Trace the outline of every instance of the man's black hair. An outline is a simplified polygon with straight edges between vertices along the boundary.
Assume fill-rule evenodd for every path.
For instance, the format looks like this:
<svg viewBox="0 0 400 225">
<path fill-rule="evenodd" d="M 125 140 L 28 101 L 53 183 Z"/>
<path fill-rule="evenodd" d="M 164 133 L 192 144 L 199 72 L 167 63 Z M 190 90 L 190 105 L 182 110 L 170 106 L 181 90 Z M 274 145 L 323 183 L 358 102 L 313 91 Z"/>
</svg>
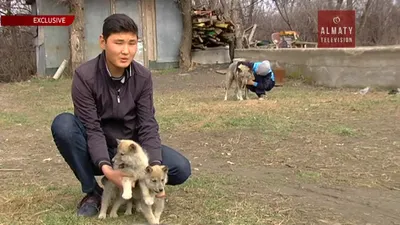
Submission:
<svg viewBox="0 0 400 225">
<path fill-rule="evenodd" d="M 133 20 L 133 19 L 128 16 L 125 14 L 113 14 L 109 16 L 104 20 L 103 29 L 102 33 L 105 40 L 112 34 L 126 32 L 131 32 L 136 35 L 138 36 L 138 28 L 136 24 Z"/>
</svg>

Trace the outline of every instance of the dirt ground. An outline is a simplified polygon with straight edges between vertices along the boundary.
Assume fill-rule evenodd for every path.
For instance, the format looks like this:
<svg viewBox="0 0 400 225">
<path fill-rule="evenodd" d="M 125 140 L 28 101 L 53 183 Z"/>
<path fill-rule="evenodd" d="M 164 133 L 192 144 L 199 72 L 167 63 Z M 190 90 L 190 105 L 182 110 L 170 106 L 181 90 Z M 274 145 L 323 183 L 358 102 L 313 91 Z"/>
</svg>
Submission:
<svg viewBox="0 0 400 225">
<path fill-rule="evenodd" d="M 215 72 L 225 66 L 198 67 L 190 73 L 180 74 L 175 70 L 154 73 L 154 80 L 156 113 L 160 126 L 163 143 L 177 149 L 190 159 L 192 166 L 192 176 L 184 185 L 167 187 L 168 201 L 161 221 L 166 224 L 387 224 L 400 224 L 400 96 L 387 95 L 387 91 L 373 89 L 365 95 L 359 95 L 355 89 L 333 89 L 309 86 L 297 81 L 289 80 L 281 87 L 274 88 L 264 101 L 258 101 L 253 93 L 250 100 L 239 102 L 234 99 L 231 89 L 229 101 L 224 101 L 224 76 Z M 55 115 L 64 111 L 72 111 L 69 78 L 58 81 L 36 80 L 15 84 L 0 84 L 0 224 L 114 224 L 141 223 L 145 220 L 139 215 L 129 216 L 122 215 L 116 220 L 99 221 L 95 218 L 85 219 L 75 217 L 76 205 L 83 196 L 79 184 L 57 151 L 51 137 L 50 124 Z"/>
</svg>

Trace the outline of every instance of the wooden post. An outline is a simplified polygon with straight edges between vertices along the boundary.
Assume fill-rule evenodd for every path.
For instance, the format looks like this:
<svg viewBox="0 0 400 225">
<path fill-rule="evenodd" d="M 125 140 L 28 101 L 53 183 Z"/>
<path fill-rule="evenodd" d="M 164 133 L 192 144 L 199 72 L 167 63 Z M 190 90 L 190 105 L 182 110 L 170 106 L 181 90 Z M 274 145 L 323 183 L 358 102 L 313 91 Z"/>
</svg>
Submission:
<svg viewBox="0 0 400 225">
<path fill-rule="evenodd" d="M 140 9 L 142 17 L 142 34 L 143 38 L 144 56 L 144 63 L 147 68 L 149 66 L 149 62 L 150 60 L 155 61 L 156 59 L 156 49 L 157 43 L 156 41 L 157 37 L 155 29 L 156 24 L 155 19 L 155 0 L 141 0 L 141 7 Z"/>
<path fill-rule="evenodd" d="M 149 38 L 147 34 L 147 21 L 146 4 L 146 0 L 140 0 L 139 8 L 139 12 L 141 12 L 141 15 L 142 19 L 141 18 L 142 24 L 142 34 L 143 38 L 140 39 L 142 39 L 143 49 L 143 62 L 145 67 L 149 67 L 148 56 L 148 48 Z M 152 38 L 151 36 L 150 38 Z"/>
<path fill-rule="evenodd" d="M 111 14 L 115 14 L 116 12 L 116 0 L 110 0 L 110 8 Z"/>
</svg>

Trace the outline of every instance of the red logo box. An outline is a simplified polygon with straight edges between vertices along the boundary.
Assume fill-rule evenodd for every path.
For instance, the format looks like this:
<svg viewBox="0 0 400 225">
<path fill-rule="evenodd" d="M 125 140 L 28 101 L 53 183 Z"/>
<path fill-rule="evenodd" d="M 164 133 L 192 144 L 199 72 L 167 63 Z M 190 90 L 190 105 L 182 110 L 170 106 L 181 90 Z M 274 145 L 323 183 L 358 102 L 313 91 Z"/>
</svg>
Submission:
<svg viewBox="0 0 400 225">
<path fill-rule="evenodd" d="M 318 10 L 318 48 L 355 48 L 355 33 L 356 29 L 355 24 L 355 10 Z"/>
<path fill-rule="evenodd" d="M 13 15 L 9 16 L 1 16 L 0 18 L 1 26 L 69 26 L 73 23 L 74 19 L 74 15 Z"/>
</svg>

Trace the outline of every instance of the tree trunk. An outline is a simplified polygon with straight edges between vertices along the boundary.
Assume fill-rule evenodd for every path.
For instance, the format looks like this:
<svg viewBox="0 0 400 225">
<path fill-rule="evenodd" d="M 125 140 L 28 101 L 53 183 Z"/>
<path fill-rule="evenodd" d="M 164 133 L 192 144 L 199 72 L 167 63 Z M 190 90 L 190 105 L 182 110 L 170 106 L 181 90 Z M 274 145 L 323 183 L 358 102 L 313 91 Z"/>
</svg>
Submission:
<svg viewBox="0 0 400 225">
<path fill-rule="evenodd" d="M 353 10 L 353 0 L 347 0 L 346 7 L 348 10 Z"/>
<path fill-rule="evenodd" d="M 368 0 L 366 4 L 365 3 L 365 7 L 360 19 L 360 24 L 358 29 L 357 30 L 357 34 L 361 34 L 363 30 L 367 20 L 367 16 L 369 13 L 370 7 L 371 9 L 372 0 Z"/>
<path fill-rule="evenodd" d="M 243 42 L 242 38 L 243 30 L 242 25 L 243 25 L 242 21 L 243 21 L 241 17 L 240 16 L 240 0 L 232 0 L 231 4 L 232 14 L 232 19 L 235 25 L 235 40 L 236 38 L 235 48 L 239 49 L 243 48 Z"/>
<path fill-rule="evenodd" d="M 180 5 L 182 16 L 183 26 L 183 30 L 182 39 L 180 45 L 179 56 L 180 54 L 179 66 L 182 71 L 187 71 L 190 69 L 191 65 L 191 57 L 192 35 L 192 21 L 191 12 L 192 4 L 191 0 L 180 0 Z"/>
<path fill-rule="evenodd" d="M 328 9 L 331 10 L 334 8 L 334 0 L 328 0 Z"/>
<path fill-rule="evenodd" d="M 274 0 L 275 5 L 278 10 L 279 13 L 284 21 L 288 26 L 290 30 L 293 30 L 291 25 L 289 17 L 286 10 L 286 1 L 282 1 Z M 281 6 L 284 11 L 284 14 L 281 9 L 281 8 Z M 331 1 L 328 2 L 331 3 Z"/>
<path fill-rule="evenodd" d="M 203 5 L 201 1 L 202 0 L 194 0 L 194 6 L 197 8 Z"/>
<path fill-rule="evenodd" d="M 336 8 L 334 9 L 339 10 L 340 10 L 341 6 L 342 6 L 343 0 L 337 0 Z"/>
<path fill-rule="evenodd" d="M 248 26 L 252 26 L 253 25 L 254 17 L 254 12 L 255 4 L 257 4 L 257 1 L 255 0 L 251 0 L 250 5 L 248 16 L 247 26 L 248 24 Z"/>
<path fill-rule="evenodd" d="M 73 15 L 75 15 L 75 19 L 73 23 L 70 28 L 70 62 L 71 74 L 73 74 L 76 69 L 79 65 L 83 63 L 85 57 L 84 28 L 84 0 L 70 0 L 70 10 Z"/>
<path fill-rule="evenodd" d="M 19 81 L 21 76 L 19 73 L 21 72 L 21 64 L 19 63 L 18 54 L 13 54 L 9 56 L 11 58 L 10 63 L 10 67 L 13 68 L 14 73 L 10 76 L 10 82 L 15 81 Z M 17 27 L 7 27 L 4 30 L 8 29 L 10 33 L 12 40 L 11 39 L 12 44 L 13 45 L 9 46 L 11 51 L 15 53 L 18 52 L 18 33 L 17 35 L 18 30 Z M 6 8 L 5 6 L 6 15 L 13 15 L 12 10 L 12 0 L 6 0 L 5 4 Z"/>
<path fill-rule="evenodd" d="M 210 0 L 209 3 L 210 9 L 212 10 L 216 10 L 218 7 L 218 0 Z"/>
</svg>

